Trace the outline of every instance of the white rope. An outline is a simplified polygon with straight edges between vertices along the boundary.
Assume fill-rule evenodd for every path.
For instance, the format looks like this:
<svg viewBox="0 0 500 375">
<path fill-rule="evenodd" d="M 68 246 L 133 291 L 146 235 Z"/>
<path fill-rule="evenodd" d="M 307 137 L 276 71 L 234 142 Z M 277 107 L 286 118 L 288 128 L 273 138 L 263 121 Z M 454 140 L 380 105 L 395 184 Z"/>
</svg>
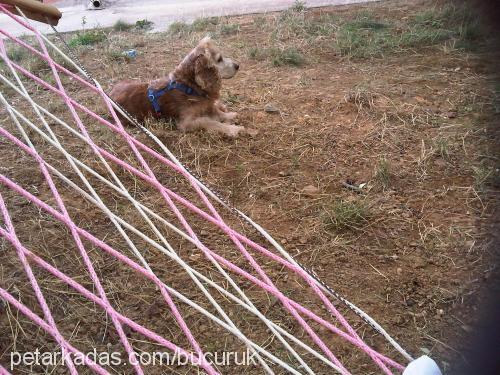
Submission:
<svg viewBox="0 0 500 375">
<path fill-rule="evenodd" d="M 138 258 L 148 271 L 153 272 L 141 254 L 121 227 L 111 215 L 111 214 L 91 185 L 74 163 L 59 142 L 56 136 L 40 112 L 37 105 L 28 94 L 17 73 L 8 60 L 4 58 L 12 73 L 15 77 L 18 83 L 24 97 L 31 105 L 42 122 L 45 128 L 61 151 L 68 161 L 73 169 L 77 174 L 94 197 L 105 207 L 104 212 L 109 217 L 129 246 L 136 257 Z M 208 298 L 210 302 L 231 326 L 237 330 L 236 326 L 225 312 L 205 288 L 198 279 L 189 272 L 187 272 L 204 295 Z M 99 158 L 118 185 L 130 196 L 129 193 L 103 157 L 97 151 L 96 153 Z M 144 213 L 135 203 L 134 206 L 141 214 L 155 232 L 170 249 L 174 251 L 170 245 Z M 269 375 L 274 373 L 257 352 L 256 357 Z M 24 138 L 30 140 L 21 126 L 20 130 Z M 90 147 L 91 141 L 82 135 L 82 137 Z M 34 148 L 31 142 L 29 142 L 30 147 Z M 72 128 L 66 124 L 68 128 Z"/>
<path fill-rule="evenodd" d="M 295 260 L 268 232 L 262 227 L 237 208 L 230 206 L 202 182 L 186 168 L 164 144 L 164 143 L 151 132 L 129 116 L 122 108 L 112 101 L 114 108 L 123 115 L 126 119 L 135 124 L 154 141 L 169 158 L 174 163 L 184 172 L 189 174 L 197 183 L 199 187 L 213 199 L 230 211 L 234 211 L 243 218 L 254 228 L 281 254 L 291 263 L 304 269 L 304 267 Z M 406 352 L 374 319 L 361 309 L 337 293 L 316 278 L 318 277 L 313 277 L 316 284 L 324 291 L 344 303 L 352 310 L 365 320 L 377 331 L 397 350 L 408 360 L 412 361 L 413 357 Z M 93 80 L 97 85 L 98 83 L 94 78 Z"/>
<path fill-rule="evenodd" d="M 261 319 L 267 319 L 253 306 L 249 306 L 244 302 L 217 284 L 210 279 L 192 268 L 188 265 L 185 265 L 188 270 L 193 273 L 207 283 L 248 311 L 253 313 Z M 134 233 L 169 257 L 177 262 L 183 262 L 176 253 L 162 247 L 152 239 L 117 215 L 111 213 L 110 217 L 116 220 L 127 229 Z M 63 181 L 73 188 L 86 199 L 101 209 L 106 211 L 107 207 L 79 187 L 62 173 L 46 161 L 45 165 Z M 227 325 L 197 304 L 184 296 L 179 292 L 172 288 L 162 282 L 164 286 L 182 301 L 188 304 L 226 329 L 238 337 L 238 333 L 233 330 Z M 335 370 L 340 370 L 326 358 L 268 319 L 269 324 L 275 329 L 289 338 Z M 166 221 L 156 214 L 154 217 L 168 224 L 171 229 L 175 229 L 180 232 L 182 231 Z M 30 122 L 12 106 L 11 110 L 25 122 Z M 70 155 L 73 160 L 90 172 L 93 170 L 89 167 L 85 168 L 82 162 Z M 43 135 L 39 129 L 33 124 L 28 124 L 31 128 Z M 44 139 L 55 147 L 57 145 L 45 135 Z M 185 239 L 191 240 L 194 245 L 194 241 L 188 234 L 183 233 Z M 124 197 L 126 193 L 115 185 L 114 186 L 116 191 L 121 192 Z M 145 210 L 148 208 L 137 202 Z M 263 353 L 268 353 L 261 348 Z M 113 184 L 109 180 L 108 184 Z"/>
<path fill-rule="evenodd" d="M 181 163 L 162 141 L 146 128 L 136 121 L 110 98 L 114 108 L 128 120 L 136 126 L 155 142 L 168 157 L 175 164 L 185 172 L 195 179 L 200 188 L 212 198 L 229 210 L 235 212 L 250 224 L 255 229 L 281 254 L 291 263 L 304 269 L 304 266 L 300 264 L 270 235 L 266 230 L 237 208 L 229 205 L 202 182 Z M 412 361 L 413 357 L 398 344 L 396 340 L 392 338 L 386 330 L 381 326 L 369 315 L 360 308 L 345 298 L 341 296 L 330 287 L 320 281 L 317 277 L 313 277 L 315 282 L 322 290 L 345 304 L 383 336 L 392 346 L 408 360 Z M 60 54 L 60 56 L 77 68 L 80 73 L 97 85 L 99 85 L 98 81 L 90 76 L 89 74 L 65 54 L 47 38 L 42 34 L 40 34 L 45 41 Z M 55 28 L 53 27 L 58 36 L 63 40 Z M 309 269 L 304 270 L 311 274 Z"/>
<path fill-rule="evenodd" d="M 287 342 L 281 336 L 265 319 L 264 322 L 282 343 L 291 354 L 298 360 L 301 365 L 308 373 L 312 374 L 314 373 L 310 368 Z M 141 213 L 149 225 L 162 240 L 166 246 L 170 248 L 174 251 L 163 236 L 149 219 L 142 211 L 142 208 L 138 206 L 136 201 L 133 200 L 129 193 L 123 185 L 124 184 L 119 183 L 121 190 L 125 193 L 125 197 L 130 200 Z M 245 300 L 248 304 L 253 305 L 251 301 L 246 296 L 242 290 L 238 287 L 230 277 L 212 257 L 213 262 L 216 266 L 231 284 Z M 88 143 L 88 140 L 70 126 L 49 112 L 47 111 L 51 118 L 55 120 L 83 141 Z M 68 158 L 67 154 L 60 144 L 53 144 L 48 138 L 47 141 L 60 150 Z M 109 166 L 108 170 L 111 175 L 115 175 Z M 145 260 L 140 256 L 138 257 L 144 265 Z M 226 320 L 230 320 L 228 316 L 222 311 L 221 315 L 226 315 Z M 203 285 L 197 283 L 198 286 L 204 291 Z M 34 127 L 34 130 L 38 131 L 37 127 L 32 124 L 30 126 Z M 0 75 L 3 81 L 8 81 L 6 78 Z M 35 103 L 41 110 L 45 111 L 45 109 Z M 77 170 L 78 175 L 82 178 L 81 174 Z M 134 251 L 135 255 L 138 256 L 137 251 Z M 25 97 L 22 92 L 17 92 Z M 207 294 L 207 298 L 211 299 L 211 297 Z M 192 243 L 196 245 L 196 242 L 192 241 Z M 102 161 L 107 164 L 106 160 Z M 115 180 L 119 180 L 116 176 Z M 13 88 L 16 89 L 15 85 Z M 217 309 L 217 304 L 215 306 Z"/>
<path fill-rule="evenodd" d="M 191 176 L 199 187 L 212 198 L 222 205 L 226 208 L 236 213 L 254 228 L 292 264 L 301 267 L 313 277 L 316 283 L 322 290 L 341 301 L 345 304 L 377 331 L 407 359 L 412 360 L 411 356 L 374 320 L 369 315 L 334 291 L 327 285 L 320 281 L 313 271 L 309 270 L 296 261 L 293 257 L 260 226 L 239 210 L 229 205 L 187 169 L 163 143 L 153 134 L 147 129 L 132 119 L 118 106 L 112 101 L 112 106 L 125 117 L 127 118 L 149 136 L 176 165 Z M 100 89 L 99 83 L 94 79 L 82 68 L 66 55 L 49 40 L 44 35 L 37 32 L 45 41 L 49 45 L 66 61 L 76 67 L 81 74 L 90 80 Z M 137 210 L 143 215 L 146 213 L 132 202 Z M 304 368 L 300 356 L 297 358 Z M 128 191 L 124 188 L 125 194 L 130 195 Z M 247 299 L 242 290 L 243 295 L 242 298 Z M 196 242 L 190 241 L 196 246 Z M 117 182 L 120 186 L 122 182 Z M 294 356 L 293 348 L 291 352 Z M 101 159 L 103 157 L 98 153 Z M 219 267 L 219 263 L 215 262 Z"/>
<path fill-rule="evenodd" d="M 237 208 L 229 205 L 202 182 L 183 165 L 160 139 L 130 116 L 110 98 L 114 108 L 128 120 L 136 126 L 155 142 L 169 158 L 174 163 L 185 172 L 191 175 L 198 184 L 200 188 L 212 198 L 229 210 L 235 212 L 243 218 L 254 228 L 281 254 L 291 263 L 302 268 L 305 268 L 295 260 L 266 230 Z M 391 337 L 388 332 L 363 310 L 340 295 L 331 288 L 314 277 L 315 283 L 325 292 L 344 303 L 352 310 L 361 317 L 377 331 L 400 353 L 408 360 L 412 361 L 413 357 L 398 344 L 396 340 Z M 48 44 L 66 61 L 76 67 L 83 76 L 97 84 L 99 83 L 49 40 L 45 35 L 40 33 L 40 35 L 44 40 Z M 59 34 L 56 28 L 52 27 L 61 40 L 65 40 Z"/>
<path fill-rule="evenodd" d="M 28 123 L 31 128 L 36 131 L 50 143 L 68 157 L 68 155 L 62 147 L 59 142 L 54 142 L 49 138 L 42 132 L 33 124 L 21 114 L 14 109 L 23 120 Z M 84 136 L 83 136 L 61 120 L 46 110 L 42 107 L 35 103 L 35 105 L 48 114 L 51 118 L 55 120 L 60 124 L 64 126 L 74 134 L 82 140 L 87 142 Z M 137 207 L 138 202 L 135 202 L 126 189 L 121 189 L 115 186 L 116 189 L 122 192 L 127 199 L 131 200 L 133 204 Z M 258 317 L 263 320 L 273 331 L 276 329 L 274 324 L 270 324 L 262 314 Z M 93 202 L 102 208 L 109 216 L 109 212 L 107 212 L 106 208 L 99 199 L 100 203 L 95 201 Z M 334 369 L 338 370 L 333 364 L 320 355 L 321 359 L 331 366 Z M 184 234 L 184 238 L 189 239 L 193 244 L 197 244 L 186 234 Z M 7 83 L 11 83 L 3 76 L 1 76 L 2 80 Z M 164 221 L 161 217 L 155 215 L 157 219 Z M 18 93 L 26 97 L 24 94 L 18 91 Z M 94 172 L 89 168 L 89 169 L 85 168 L 90 172 Z M 11 84 L 12 88 L 16 89 L 16 87 Z M 314 353 L 315 356 L 318 357 L 318 353 Z M 294 342 L 300 342 L 300 339 Z M 117 219 L 117 216 L 112 218 Z M 276 332 L 279 338 L 279 333 Z M 256 312 L 260 314 L 258 311 L 253 311 Z M 110 181 L 109 184 L 113 184 Z M 103 179 L 101 175 L 101 180 Z M 305 344 L 300 346 L 304 346 Z"/>
</svg>

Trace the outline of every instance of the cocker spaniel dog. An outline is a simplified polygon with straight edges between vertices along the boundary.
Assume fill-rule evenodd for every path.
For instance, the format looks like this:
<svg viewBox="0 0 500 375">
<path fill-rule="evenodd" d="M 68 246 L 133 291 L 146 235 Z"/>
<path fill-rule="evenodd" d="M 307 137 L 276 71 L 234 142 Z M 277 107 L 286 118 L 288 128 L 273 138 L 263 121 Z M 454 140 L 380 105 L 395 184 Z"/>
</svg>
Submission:
<svg viewBox="0 0 500 375">
<path fill-rule="evenodd" d="M 222 79 L 228 79 L 234 77 L 240 66 L 230 58 L 224 57 L 209 37 L 205 37 L 198 44 L 167 77 L 161 78 L 148 83 L 143 83 L 132 80 L 123 81 L 116 84 L 110 93 L 110 97 L 124 108 L 140 122 L 150 116 L 177 120 L 177 128 L 182 131 L 190 131 L 200 129 L 219 132 L 231 137 L 235 137 L 246 129 L 230 123 L 238 116 L 235 112 L 228 112 L 225 106 L 219 101 Z"/>
</svg>

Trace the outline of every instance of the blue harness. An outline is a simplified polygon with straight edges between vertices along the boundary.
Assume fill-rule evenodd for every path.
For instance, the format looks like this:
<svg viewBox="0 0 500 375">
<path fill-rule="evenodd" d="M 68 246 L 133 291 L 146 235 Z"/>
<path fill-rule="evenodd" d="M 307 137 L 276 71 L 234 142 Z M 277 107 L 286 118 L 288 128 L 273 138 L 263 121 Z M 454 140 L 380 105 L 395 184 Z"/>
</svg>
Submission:
<svg viewBox="0 0 500 375">
<path fill-rule="evenodd" d="M 187 95 L 196 96 L 205 96 L 198 93 L 192 88 L 188 86 L 178 82 L 174 81 L 170 81 L 164 88 L 157 90 L 151 89 L 153 88 L 148 88 L 147 93 L 148 98 L 152 105 L 157 115 L 161 114 L 161 108 L 157 100 L 163 95 L 167 92 L 175 89 L 180 91 Z"/>
</svg>

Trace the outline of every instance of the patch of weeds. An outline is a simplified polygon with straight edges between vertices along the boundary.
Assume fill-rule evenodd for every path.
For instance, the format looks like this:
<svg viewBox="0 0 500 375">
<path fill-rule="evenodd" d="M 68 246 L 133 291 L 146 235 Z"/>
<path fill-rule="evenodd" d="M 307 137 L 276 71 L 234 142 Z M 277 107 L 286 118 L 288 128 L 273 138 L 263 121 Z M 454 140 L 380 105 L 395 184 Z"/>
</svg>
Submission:
<svg viewBox="0 0 500 375">
<path fill-rule="evenodd" d="M 476 41 L 481 38 L 484 34 L 484 30 L 482 25 L 478 19 L 474 19 L 463 23 L 459 26 L 458 31 L 458 41 L 456 44 L 457 48 L 462 48 L 468 50 L 473 50 L 477 49 L 477 45 Z"/>
<path fill-rule="evenodd" d="M 37 56 L 33 55 L 29 57 L 28 65 L 29 69 L 31 72 L 40 76 L 42 73 L 46 72 L 51 71 L 49 64 L 44 60 Z"/>
<path fill-rule="evenodd" d="M 302 53 L 298 49 L 291 47 L 286 48 L 282 49 L 273 47 L 274 48 L 265 48 L 253 47 L 248 50 L 248 54 L 249 58 L 261 61 L 268 59 L 271 61 L 274 66 L 283 66 L 285 65 L 296 66 L 296 67 L 304 65 L 306 61 Z"/>
<path fill-rule="evenodd" d="M 256 27 L 261 28 L 265 25 L 266 25 L 267 21 L 266 17 L 262 16 L 257 16 L 253 18 L 253 22 Z"/>
<path fill-rule="evenodd" d="M 305 75 L 301 75 L 297 82 L 298 85 L 304 87 L 309 86 L 311 83 L 311 79 Z"/>
<path fill-rule="evenodd" d="M 78 70 L 72 63 L 67 61 L 67 60 L 57 53 L 53 56 L 53 59 L 54 61 L 68 70 L 74 73 L 78 72 Z"/>
<path fill-rule="evenodd" d="M 353 30 L 361 29 L 362 30 L 382 30 L 388 28 L 388 24 L 373 19 L 368 16 L 363 16 L 356 19 L 346 24 L 346 28 Z"/>
<path fill-rule="evenodd" d="M 72 47 L 92 45 L 102 42 L 106 39 L 106 35 L 103 31 L 97 30 L 90 30 L 82 33 L 79 33 L 69 40 L 68 44 Z"/>
<path fill-rule="evenodd" d="M 391 177 L 390 169 L 388 161 L 384 158 L 381 158 L 378 163 L 375 170 L 375 177 L 376 181 L 380 183 L 384 188 L 388 187 L 390 183 Z"/>
<path fill-rule="evenodd" d="M 267 57 L 266 50 L 258 47 L 251 47 L 248 51 L 248 56 L 249 58 L 261 61 L 266 59 Z"/>
<path fill-rule="evenodd" d="M 440 157 L 444 160 L 450 160 L 451 155 L 450 152 L 450 148 L 449 141 L 445 138 L 439 138 L 435 140 L 435 147 Z"/>
<path fill-rule="evenodd" d="M 174 22 L 170 25 L 168 29 L 168 33 L 174 35 L 181 35 L 189 33 L 191 31 L 190 27 L 187 23 L 180 21 L 176 22 Z"/>
<path fill-rule="evenodd" d="M 450 32 L 446 30 L 421 29 L 417 28 L 413 28 L 401 34 L 399 41 L 396 41 L 395 46 L 402 48 L 420 47 L 425 46 L 433 45 L 442 41 L 446 40 L 450 38 Z"/>
<path fill-rule="evenodd" d="M 357 86 L 352 90 L 349 91 L 345 94 L 344 99 L 346 102 L 354 104 L 357 108 L 359 113 L 362 109 L 368 109 L 374 107 L 374 95 L 366 88 L 361 86 Z"/>
<path fill-rule="evenodd" d="M 191 30 L 194 31 L 200 31 L 213 30 L 214 26 L 217 26 L 220 22 L 220 18 L 218 17 L 210 17 L 208 18 L 201 18 L 195 19 L 191 25 Z"/>
<path fill-rule="evenodd" d="M 234 94 L 228 93 L 224 99 L 225 102 L 231 105 L 237 104 L 241 103 L 240 97 L 238 95 Z"/>
<path fill-rule="evenodd" d="M 364 16 L 342 24 L 336 34 L 335 44 L 341 55 L 352 57 L 365 57 L 381 55 L 383 51 L 393 45 L 390 30 L 388 25 L 368 17 Z"/>
<path fill-rule="evenodd" d="M 494 88 L 493 95 L 493 107 L 496 115 L 500 113 L 500 83 L 496 83 Z"/>
<path fill-rule="evenodd" d="M 431 10 L 427 10 L 419 13 L 414 16 L 413 22 L 417 25 L 424 26 L 429 26 L 435 28 L 439 28 L 443 27 L 443 19 L 440 17 L 438 11 L 437 13 L 435 9 Z"/>
<path fill-rule="evenodd" d="M 298 49 L 290 47 L 283 49 L 272 49 L 271 52 L 272 64 L 275 66 L 281 66 L 285 65 L 296 66 L 296 67 L 301 66 L 305 63 L 305 59 Z"/>
<path fill-rule="evenodd" d="M 142 19 L 144 20 L 140 20 L 136 21 L 135 26 L 136 29 L 141 30 L 147 31 L 152 29 L 154 25 L 154 23 L 153 22 L 146 19 Z"/>
<path fill-rule="evenodd" d="M 442 36 L 446 35 L 450 38 L 456 40 L 455 46 L 458 48 L 468 49 L 472 49 L 476 48 L 477 44 L 473 43 L 485 35 L 485 29 L 476 11 L 466 4 L 457 5 L 451 4 L 438 9 L 437 8 L 417 14 L 413 19 L 413 24 L 422 28 L 426 28 L 428 33 L 432 30 L 439 32 Z"/>
<path fill-rule="evenodd" d="M 134 25 L 125 21 L 120 19 L 112 27 L 114 31 L 119 31 L 117 32 L 124 31 L 130 31 L 133 27 L 134 29 Z"/>
<path fill-rule="evenodd" d="M 8 48 L 7 49 L 7 55 L 10 59 L 11 60 L 15 62 L 20 62 L 25 59 L 29 57 L 29 51 L 25 48 L 21 46 L 15 45 L 15 46 Z"/>
<path fill-rule="evenodd" d="M 0 94 L 1 92 L 4 96 L 12 98 L 15 94 L 16 96 L 16 92 L 12 87 L 0 80 Z M 3 61 L 0 61 L 0 69 L 2 66 Z"/>
<path fill-rule="evenodd" d="M 481 192 L 485 190 L 486 186 L 489 185 L 491 179 L 493 175 L 494 170 L 488 166 L 484 164 L 480 164 L 480 165 L 472 167 L 474 176 L 474 185 L 476 189 L 476 190 Z"/>
<path fill-rule="evenodd" d="M 291 11 L 299 13 L 300 12 L 304 12 L 306 9 L 306 4 L 304 1 L 296 0 L 295 1 L 293 5 L 292 5 L 290 9 Z"/>
<path fill-rule="evenodd" d="M 328 13 L 317 16 L 309 16 L 304 11 L 292 10 L 295 8 L 291 8 L 282 12 L 272 33 L 272 37 L 275 39 L 287 40 L 298 37 L 306 38 L 331 35 L 337 29 L 338 17 Z"/>
<path fill-rule="evenodd" d="M 107 53 L 109 60 L 114 61 L 118 61 L 129 62 L 132 60 L 129 56 L 124 53 L 120 51 L 114 50 L 109 50 Z"/>
<path fill-rule="evenodd" d="M 368 222 L 368 220 L 370 213 L 368 206 L 362 201 L 356 201 L 336 200 L 329 206 L 324 208 L 323 215 L 323 220 L 327 229 L 330 230 L 344 230 L 349 229 L 354 230 L 358 229 Z"/>
<path fill-rule="evenodd" d="M 222 24 L 218 29 L 219 33 L 222 35 L 229 35 L 238 33 L 240 29 L 240 25 L 238 24 Z"/>
<path fill-rule="evenodd" d="M 480 39 L 484 34 L 483 26 L 475 13 L 465 5 L 460 6 L 447 6 L 419 13 L 409 19 L 406 23 L 395 25 L 378 20 L 366 13 L 359 15 L 352 20 L 341 23 L 336 35 L 335 46 L 341 55 L 356 58 L 379 57 L 385 54 L 403 51 L 409 48 L 417 48 L 437 45 L 444 41 L 453 41 L 452 48 L 462 48 L 471 49 L 477 45 L 476 41 Z"/>
<path fill-rule="evenodd" d="M 172 119 L 158 119 L 153 117 L 149 117 L 144 120 L 144 124 L 146 128 L 153 132 L 158 132 L 168 130 L 174 130 L 176 129 L 176 125 L 174 120 Z"/>
</svg>

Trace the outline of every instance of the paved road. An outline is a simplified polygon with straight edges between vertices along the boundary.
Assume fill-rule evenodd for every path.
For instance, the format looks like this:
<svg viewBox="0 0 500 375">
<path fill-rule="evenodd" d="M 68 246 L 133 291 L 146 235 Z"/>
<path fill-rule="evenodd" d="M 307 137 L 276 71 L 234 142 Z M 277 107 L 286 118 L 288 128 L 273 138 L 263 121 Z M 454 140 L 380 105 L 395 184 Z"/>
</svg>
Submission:
<svg viewBox="0 0 500 375">
<path fill-rule="evenodd" d="M 56 28 L 60 31 L 72 31 L 82 29 L 82 19 L 85 18 L 86 27 L 98 26 L 103 27 L 111 26 L 119 19 L 129 22 L 134 22 L 140 19 L 147 19 L 155 23 L 154 31 L 164 31 L 173 21 L 191 21 L 199 17 L 210 16 L 219 16 L 240 14 L 257 13 L 286 9 L 293 4 L 295 0 L 159 0 L 102 0 L 105 9 L 99 10 L 91 10 L 87 9 L 88 0 L 48 0 L 61 10 L 63 16 Z M 306 6 L 311 7 L 346 4 L 372 1 L 376 0 L 307 0 Z M 23 34 L 23 28 L 18 26 L 7 16 L 0 14 L 0 27 L 16 35 Z M 51 29 L 46 25 L 33 21 L 42 32 L 50 33 Z"/>
</svg>

